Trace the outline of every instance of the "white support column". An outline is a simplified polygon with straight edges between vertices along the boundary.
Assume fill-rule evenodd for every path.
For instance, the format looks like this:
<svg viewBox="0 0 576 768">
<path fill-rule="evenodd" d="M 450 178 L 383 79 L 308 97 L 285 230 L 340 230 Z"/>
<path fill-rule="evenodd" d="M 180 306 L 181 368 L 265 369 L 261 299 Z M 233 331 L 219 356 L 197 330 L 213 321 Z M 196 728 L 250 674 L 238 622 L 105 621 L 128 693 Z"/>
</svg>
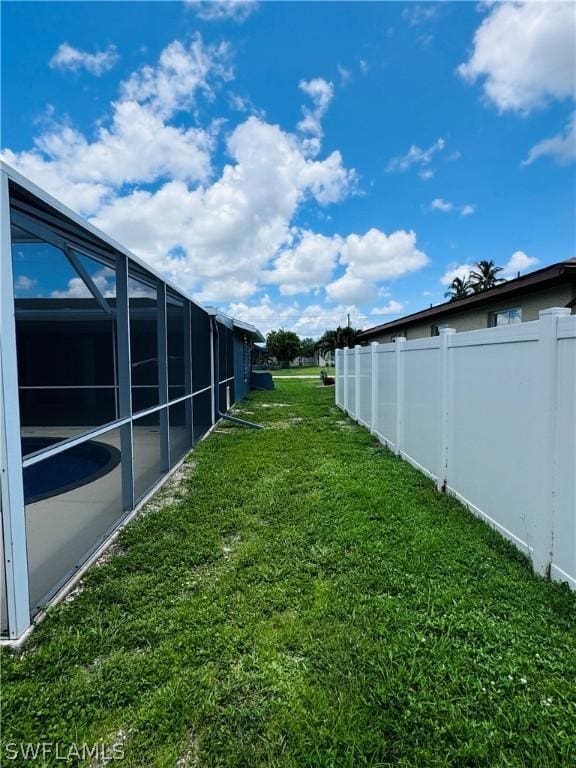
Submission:
<svg viewBox="0 0 576 768">
<path fill-rule="evenodd" d="M 394 452 L 400 456 L 403 445 L 404 421 L 404 402 L 405 398 L 404 385 L 404 358 L 406 337 L 396 337 L 395 342 L 396 346 L 395 350 L 396 360 L 396 436 Z"/>
<path fill-rule="evenodd" d="M 118 253 L 116 259 L 116 313 L 118 388 L 119 418 L 130 418 L 132 414 L 131 373 L 130 322 L 128 288 L 129 283 L 128 268 L 128 260 L 125 254 Z M 132 510 L 134 506 L 134 487 L 133 448 L 133 424 L 129 422 L 120 428 L 122 486 L 123 506 L 124 511 Z"/>
<path fill-rule="evenodd" d="M 445 491 L 448 482 L 449 436 L 449 424 L 451 388 L 449 350 L 451 336 L 457 331 L 452 328 L 445 328 L 440 330 L 440 371 L 441 383 L 440 388 L 441 394 L 440 437 L 439 458 L 437 470 L 437 480 L 436 484 L 439 491 Z"/>
<path fill-rule="evenodd" d="M 157 286 L 157 328 L 158 346 L 157 350 L 158 360 L 159 394 L 160 404 L 166 404 L 168 400 L 168 377 L 167 354 L 167 333 L 166 284 L 159 279 Z M 159 421 L 161 441 L 161 472 L 168 472 L 170 465 L 170 438 L 168 420 L 168 411 L 165 407 L 159 413 Z"/>
<path fill-rule="evenodd" d="M 378 342 L 372 342 L 371 345 L 371 423 L 370 430 L 373 435 L 377 432 L 378 416 L 377 410 L 378 408 L 378 384 L 377 351 L 379 345 Z"/>
<path fill-rule="evenodd" d="M 542 575 L 549 576 L 553 555 L 553 534 L 556 486 L 558 407 L 557 397 L 558 385 L 558 343 L 557 334 L 559 317 L 570 315 L 570 309 L 557 307 L 539 311 L 539 328 L 540 332 L 538 362 L 534 370 L 540 381 L 540 406 L 538 414 L 532 414 L 531 417 L 541 418 L 541 446 L 542 466 L 539 501 L 536 518 L 531 521 L 528 533 L 528 542 L 532 547 L 532 562 L 534 570 Z"/>
<path fill-rule="evenodd" d="M 28 567 L 21 445 L 17 365 L 15 314 L 12 266 L 8 176 L 2 172 L 0 194 L 1 234 L 0 267 L 0 472 L 2 525 L 5 563 L 0 565 L 5 569 L 6 603 L 9 635 L 10 639 L 18 639 L 30 625 Z"/>
<path fill-rule="evenodd" d="M 348 386 L 349 384 L 348 378 L 349 376 L 349 362 L 348 347 L 344 347 L 343 352 L 343 370 L 344 392 L 344 396 L 343 400 L 344 406 L 344 411 L 348 414 L 349 400 Z"/>
<path fill-rule="evenodd" d="M 191 305 L 189 301 L 185 301 L 185 331 L 184 335 L 185 343 L 184 359 L 185 367 L 185 390 L 187 394 L 191 394 L 193 390 L 192 373 L 192 343 L 191 324 L 192 320 Z M 186 419 L 187 445 L 191 448 L 194 444 L 193 417 L 193 398 L 191 397 L 186 403 Z"/>
<path fill-rule="evenodd" d="M 357 422 L 359 421 L 360 407 L 360 353 L 361 345 L 355 345 L 354 351 L 355 353 L 355 378 L 354 382 L 355 386 L 355 412 L 354 417 Z"/>
</svg>

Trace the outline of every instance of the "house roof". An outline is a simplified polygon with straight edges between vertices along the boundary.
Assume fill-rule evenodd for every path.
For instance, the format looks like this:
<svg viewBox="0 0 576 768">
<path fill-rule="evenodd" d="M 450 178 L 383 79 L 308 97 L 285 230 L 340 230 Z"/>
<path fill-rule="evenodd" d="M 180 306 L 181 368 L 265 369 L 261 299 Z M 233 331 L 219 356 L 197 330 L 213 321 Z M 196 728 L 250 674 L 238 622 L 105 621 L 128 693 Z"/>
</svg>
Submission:
<svg viewBox="0 0 576 768">
<path fill-rule="evenodd" d="M 241 320 L 234 318 L 233 323 L 235 328 L 245 331 L 247 334 L 252 336 L 255 342 L 264 342 L 265 338 L 260 331 L 260 330 L 251 324 Z"/>
<path fill-rule="evenodd" d="M 450 301 L 404 316 L 393 321 L 375 326 L 362 331 L 358 334 L 359 340 L 365 340 L 374 335 L 384 332 L 393 331 L 423 320 L 432 321 L 439 318 L 448 317 L 465 309 L 484 304 L 489 304 L 523 292 L 541 289 L 560 283 L 568 281 L 576 281 L 576 257 L 568 260 L 556 263 L 525 275 L 505 282 L 490 289 L 461 299 Z"/>
</svg>

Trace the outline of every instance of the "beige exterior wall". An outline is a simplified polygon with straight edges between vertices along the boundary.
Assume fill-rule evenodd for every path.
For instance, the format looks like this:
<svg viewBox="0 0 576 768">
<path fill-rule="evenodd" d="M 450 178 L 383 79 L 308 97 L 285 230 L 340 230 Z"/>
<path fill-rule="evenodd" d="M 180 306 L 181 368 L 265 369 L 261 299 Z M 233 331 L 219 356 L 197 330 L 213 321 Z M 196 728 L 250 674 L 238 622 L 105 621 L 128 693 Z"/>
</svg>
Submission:
<svg viewBox="0 0 576 768">
<path fill-rule="evenodd" d="M 538 319 L 540 310 L 552 307 L 563 307 L 576 297 L 576 286 L 565 284 L 556 287 L 528 293 L 524 296 L 508 297 L 501 300 L 482 303 L 473 307 L 465 308 L 462 311 L 444 316 L 440 314 L 432 319 L 418 322 L 371 337 L 369 341 L 390 342 L 397 336 L 404 336 L 409 340 L 432 336 L 432 325 L 447 323 L 448 327 L 455 328 L 457 332 L 475 330 L 488 327 L 489 314 L 500 311 L 520 307 L 522 314 L 522 321 L 526 322 Z"/>
</svg>

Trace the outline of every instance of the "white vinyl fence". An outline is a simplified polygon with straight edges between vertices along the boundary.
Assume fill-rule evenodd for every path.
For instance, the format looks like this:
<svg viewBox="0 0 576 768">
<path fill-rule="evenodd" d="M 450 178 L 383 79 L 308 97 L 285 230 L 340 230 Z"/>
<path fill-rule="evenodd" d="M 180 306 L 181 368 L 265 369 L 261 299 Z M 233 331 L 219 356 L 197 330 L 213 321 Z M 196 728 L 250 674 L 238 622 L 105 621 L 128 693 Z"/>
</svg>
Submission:
<svg viewBox="0 0 576 768">
<path fill-rule="evenodd" d="M 451 493 L 529 556 L 537 572 L 576 587 L 576 322 L 569 309 L 555 308 L 541 311 L 538 321 L 460 333 L 444 328 L 438 337 L 413 340 L 398 338 L 393 342 L 336 351 L 336 404 L 393 450 L 437 482 L 438 489 Z"/>
</svg>

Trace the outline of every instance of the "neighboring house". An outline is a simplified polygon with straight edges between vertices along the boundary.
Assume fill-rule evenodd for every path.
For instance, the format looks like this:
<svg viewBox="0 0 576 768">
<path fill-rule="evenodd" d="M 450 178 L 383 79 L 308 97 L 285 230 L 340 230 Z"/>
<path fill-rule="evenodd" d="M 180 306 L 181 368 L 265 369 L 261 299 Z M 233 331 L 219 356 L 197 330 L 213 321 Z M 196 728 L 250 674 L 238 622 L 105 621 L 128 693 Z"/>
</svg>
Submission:
<svg viewBox="0 0 576 768">
<path fill-rule="evenodd" d="M 333 367 L 335 363 L 335 355 L 334 351 L 328 351 L 324 352 L 319 350 L 317 353 L 318 358 L 317 365 L 321 367 Z"/>
<path fill-rule="evenodd" d="M 317 350 L 313 357 L 296 356 L 287 366 L 293 368 L 321 366 L 334 366 L 334 356 L 333 352 L 323 353 Z M 281 363 L 277 360 L 275 356 L 269 354 L 266 347 L 260 345 L 255 347 L 256 356 L 255 361 L 258 366 L 273 368 L 277 368 L 281 367 Z"/>
<path fill-rule="evenodd" d="M 540 310 L 552 307 L 568 307 L 576 313 L 576 257 L 549 266 L 526 275 L 506 282 L 486 291 L 457 300 L 447 302 L 362 331 L 357 340 L 362 344 L 374 341 L 391 342 L 397 337 L 405 337 L 409 340 L 438 335 L 442 328 L 450 327 L 460 332 L 515 323 L 537 320 Z"/>
</svg>

